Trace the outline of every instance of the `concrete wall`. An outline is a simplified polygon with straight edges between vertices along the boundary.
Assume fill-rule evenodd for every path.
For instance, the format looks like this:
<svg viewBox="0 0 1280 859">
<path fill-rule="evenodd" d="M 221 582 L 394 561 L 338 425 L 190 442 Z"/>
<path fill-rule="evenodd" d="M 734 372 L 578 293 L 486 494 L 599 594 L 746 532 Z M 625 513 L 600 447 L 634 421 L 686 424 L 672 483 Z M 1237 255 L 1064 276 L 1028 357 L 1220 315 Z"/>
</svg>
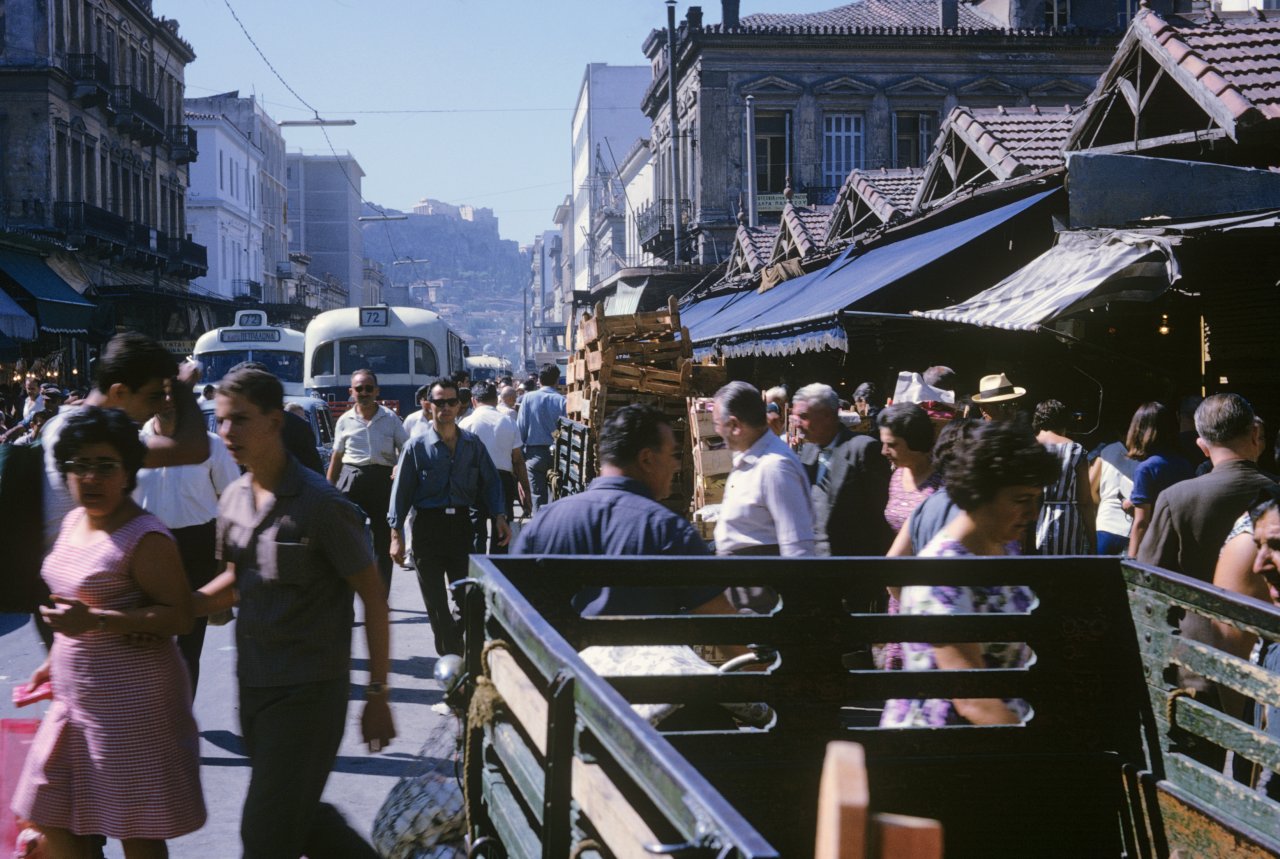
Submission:
<svg viewBox="0 0 1280 859">
<path fill-rule="evenodd" d="M 359 306 L 363 301 L 363 242 L 358 220 L 361 210 L 359 186 L 364 173 L 355 159 L 348 154 L 336 159 L 332 156 L 312 156 L 289 152 L 287 159 L 288 208 L 290 227 L 290 252 L 306 252 L 311 258 L 310 273 L 320 277 L 331 274 L 341 280 L 348 290 L 349 306 Z"/>
</svg>

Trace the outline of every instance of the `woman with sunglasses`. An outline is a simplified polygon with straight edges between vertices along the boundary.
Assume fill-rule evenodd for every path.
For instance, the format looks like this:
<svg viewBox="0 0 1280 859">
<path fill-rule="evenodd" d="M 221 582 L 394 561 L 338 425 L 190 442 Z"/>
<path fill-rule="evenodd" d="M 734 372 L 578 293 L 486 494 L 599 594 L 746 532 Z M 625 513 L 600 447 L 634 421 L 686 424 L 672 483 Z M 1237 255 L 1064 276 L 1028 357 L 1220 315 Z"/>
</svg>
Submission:
<svg viewBox="0 0 1280 859">
<path fill-rule="evenodd" d="M 167 856 L 165 840 L 199 829 L 206 817 L 199 779 L 198 735 L 192 714 L 190 683 L 173 636 L 190 630 L 192 623 L 191 595 L 174 540 L 161 521 L 143 511 L 131 498 L 145 450 L 134 424 L 123 411 L 90 407 L 67 419 L 53 451 L 76 506 L 65 518 L 56 543 L 41 570 L 54 606 L 40 609 L 56 635 L 48 657 L 31 677 L 30 688 L 49 680 L 54 696 L 28 755 L 14 798 L 12 810 L 42 831 L 50 857 L 88 856 L 91 835 L 121 839 L 127 859 Z M 132 642 L 127 637 L 138 633 L 155 641 L 146 645 Z"/>
</svg>

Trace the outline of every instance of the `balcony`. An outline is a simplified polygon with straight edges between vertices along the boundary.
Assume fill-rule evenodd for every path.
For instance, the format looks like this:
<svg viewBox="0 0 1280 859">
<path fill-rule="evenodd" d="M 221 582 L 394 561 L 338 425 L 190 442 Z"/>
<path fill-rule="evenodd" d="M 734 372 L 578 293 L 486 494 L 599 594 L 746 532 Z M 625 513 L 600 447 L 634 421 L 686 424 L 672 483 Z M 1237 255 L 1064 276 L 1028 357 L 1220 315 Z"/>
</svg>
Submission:
<svg viewBox="0 0 1280 859">
<path fill-rule="evenodd" d="M 169 236 L 167 240 L 167 250 L 168 262 L 166 271 L 170 274 L 191 278 L 202 277 L 208 273 L 207 254 L 207 248 L 186 238 Z"/>
<path fill-rule="evenodd" d="M 658 200 L 638 209 L 635 215 L 639 240 L 643 251 L 665 257 L 671 252 L 674 232 L 674 223 L 672 213 L 672 198 Z M 679 206 L 681 226 L 687 230 L 691 220 L 692 207 L 690 199 L 682 199 Z"/>
<path fill-rule="evenodd" d="M 286 279 L 292 279 L 297 276 L 295 272 L 293 263 L 288 261 L 276 261 L 276 274 L 277 278 Z"/>
<path fill-rule="evenodd" d="M 111 94 L 111 79 L 110 66 L 103 58 L 91 53 L 74 53 L 68 55 L 67 70 L 73 81 L 72 99 L 85 108 L 106 104 Z"/>
<path fill-rule="evenodd" d="M 128 225 L 130 241 L 123 261 L 139 267 L 148 269 L 161 267 L 166 261 L 168 240 L 166 235 L 143 223 L 133 222 Z"/>
<path fill-rule="evenodd" d="M 263 292 L 262 284 L 256 281 L 244 279 L 236 279 L 232 281 L 232 296 L 235 300 L 243 302 L 252 302 L 261 303 Z"/>
<path fill-rule="evenodd" d="M 91 245 L 104 256 L 122 252 L 128 249 L 132 243 L 131 225 L 128 220 L 111 212 L 86 203 L 56 202 L 54 206 L 54 224 L 72 243 Z"/>
<path fill-rule="evenodd" d="M 175 162 L 182 164 L 196 161 L 198 157 L 197 134 L 194 128 L 184 125 L 168 125 L 166 136 L 171 157 Z"/>
<path fill-rule="evenodd" d="M 113 125 L 123 130 L 145 145 L 157 143 L 165 139 L 166 128 L 163 110 L 160 105 L 133 87 L 126 85 L 117 85 L 112 88 L 110 110 L 114 114 Z"/>
</svg>

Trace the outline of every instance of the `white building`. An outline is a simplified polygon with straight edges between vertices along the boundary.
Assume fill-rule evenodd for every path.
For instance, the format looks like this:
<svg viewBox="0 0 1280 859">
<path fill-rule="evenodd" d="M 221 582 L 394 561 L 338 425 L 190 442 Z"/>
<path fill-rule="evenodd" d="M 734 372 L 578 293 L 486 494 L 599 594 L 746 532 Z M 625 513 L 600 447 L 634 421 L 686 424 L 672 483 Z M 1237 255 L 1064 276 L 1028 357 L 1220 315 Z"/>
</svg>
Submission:
<svg viewBox="0 0 1280 859">
<path fill-rule="evenodd" d="M 616 177 L 624 158 L 631 150 L 636 140 L 648 136 L 651 125 L 641 109 L 641 102 L 652 77 L 652 70 L 647 66 L 611 66 L 607 64 L 591 64 L 586 67 L 579 91 L 572 120 L 572 205 L 571 228 L 567 231 L 565 253 L 571 264 L 572 278 L 564 287 L 580 293 L 588 292 L 601 278 L 597 263 L 601 255 L 595 253 L 593 237 L 594 199 L 600 196 L 594 193 L 603 173 Z"/>
<path fill-rule="evenodd" d="M 191 282 L 192 288 L 227 298 L 246 297 L 263 300 L 263 227 L 259 188 L 264 157 L 262 149 L 226 115 L 220 112 L 199 110 L 205 99 L 186 99 L 186 123 L 196 131 L 200 156 L 190 167 L 190 182 L 186 203 L 187 229 L 193 240 L 208 248 L 208 274 Z"/>
</svg>

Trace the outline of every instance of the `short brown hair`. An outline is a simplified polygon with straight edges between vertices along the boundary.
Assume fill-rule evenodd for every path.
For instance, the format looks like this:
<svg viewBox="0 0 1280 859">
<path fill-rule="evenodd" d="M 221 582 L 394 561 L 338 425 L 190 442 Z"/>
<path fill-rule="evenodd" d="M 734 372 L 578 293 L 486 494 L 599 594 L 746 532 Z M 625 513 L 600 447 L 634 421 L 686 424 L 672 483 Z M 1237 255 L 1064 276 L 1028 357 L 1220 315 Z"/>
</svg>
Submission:
<svg viewBox="0 0 1280 859">
<path fill-rule="evenodd" d="M 1148 402 L 1138 407 L 1133 416 L 1126 438 L 1127 456 L 1132 459 L 1142 460 L 1158 452 L 1171 449 L 1174 445 L 1178 433 L 1177 416 L 1172 410 L 1158 402 Z"/>
<path fill-rule="evenodd" d="M 283 411 L 283 385 L 276 376 L 267 371 L 250 367 L 232 369 L 218 384 L 217 393 L 229 396 L 242 396 L 260 409 L 264 413 L 275 411 Z"/>
</svg>

